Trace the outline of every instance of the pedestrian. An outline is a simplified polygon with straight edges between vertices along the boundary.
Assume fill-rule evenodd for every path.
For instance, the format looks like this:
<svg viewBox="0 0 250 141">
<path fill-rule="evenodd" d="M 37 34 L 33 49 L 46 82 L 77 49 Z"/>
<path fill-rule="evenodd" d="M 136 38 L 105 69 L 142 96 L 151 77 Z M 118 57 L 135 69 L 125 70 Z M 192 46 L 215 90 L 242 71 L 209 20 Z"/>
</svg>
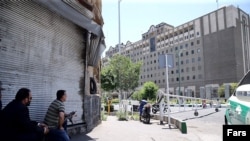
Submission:
<svg viewBox="0 0 250 141">
<path fill-rule="evenodd" d="M 65 122 L 66 122 L 65 117 L 66 116 L 65 111 L 65 107 L 64 102 L 66 101 L 67 97 L 66 91 L 64 90 L 58 90 L 56 94 L 56 98 L 57 97 L 49 106 L 47 112 L 45 116 L 44 122 L 49 126 L 50 131 L 48 135 L 48 140 L 51 141 L 69 141 L 70 139 L 67 133 Z"/>
<path fill-rule="evenodd" d="M 1 124 L 0 131 L 0 137 L 3 139 L 7 139 L 13 141 L 42 141 L 45 134 L 49 133 L 48 127 L 43 123 L 39 123 L 35 121 L 30 120 L 29 110 L 28 107 L 31 103 L 32 97 L 31 91 L 27 88 L 20 88 L 16 94 L 15 99 L 7 104 L 2 111 L 1 115 L 0 126 Z"/>
<path fill-rule="evenodd" d="M 213 104 L 212 99 L 210 102 L 210 108 L 212 108 Z"/>
<path fill-rule="evenodd" d="M 143 111 L 144 105 L 148 103 L 147 102 L 146 100 L 142 100 L 140 101 L 139 112 L 140 114 L 139 119 L 141 122 L 141 118 Z"/>
</svg>

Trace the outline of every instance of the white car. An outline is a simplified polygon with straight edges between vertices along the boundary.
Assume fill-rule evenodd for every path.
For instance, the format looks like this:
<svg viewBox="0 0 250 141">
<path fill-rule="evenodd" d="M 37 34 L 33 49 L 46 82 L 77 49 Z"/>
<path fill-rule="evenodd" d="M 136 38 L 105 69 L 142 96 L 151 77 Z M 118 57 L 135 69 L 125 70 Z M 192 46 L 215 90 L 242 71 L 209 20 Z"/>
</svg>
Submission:
<svg viewBox="0 0 250 141">
<path fill-rule="evenodd" d="M 238 85 L 238 86 L 235 91 L 232 95 L 228 100 L 227 104 L 227 108 L 225 114 L 225 124 L 228 125 L 236 124 L 241 125 L 250 125 L 250 70 L 243 78 Z"/>
</svg>

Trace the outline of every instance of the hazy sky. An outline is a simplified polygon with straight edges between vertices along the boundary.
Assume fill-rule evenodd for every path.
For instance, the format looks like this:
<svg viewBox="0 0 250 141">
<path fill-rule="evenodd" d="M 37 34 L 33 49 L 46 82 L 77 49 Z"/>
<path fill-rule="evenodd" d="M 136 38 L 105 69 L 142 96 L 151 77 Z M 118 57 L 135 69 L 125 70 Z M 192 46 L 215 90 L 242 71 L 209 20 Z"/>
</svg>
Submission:
<svg viewBox="0 0 250 141">
<path fill-rule="evenodd" d="M 215 10 L 221 7 L 229 5 L 233 5 L 240 8 L 247 13 L 250 14 L 250 0 L 218 0 L 218 4 L 216 0 L 121 0 L 120 5 L 120 23 L 121 43 L 126 44 L 127 41 L 135 42 L 141 39 L 141 34 L 147 32 L 151 25 L 156 25 L 162 22 L 175 26 L 175 27 L 185 23 L 202 16 Z M 104 21 L 103 31 L 105 36 L 106 50 L 111 46 L 113 47 L 119 43 L 118 16 L 118 0 L 102 0 L 102 14 Z M 104 52 L 102 56 L 106 55 Z"/>
</svg>

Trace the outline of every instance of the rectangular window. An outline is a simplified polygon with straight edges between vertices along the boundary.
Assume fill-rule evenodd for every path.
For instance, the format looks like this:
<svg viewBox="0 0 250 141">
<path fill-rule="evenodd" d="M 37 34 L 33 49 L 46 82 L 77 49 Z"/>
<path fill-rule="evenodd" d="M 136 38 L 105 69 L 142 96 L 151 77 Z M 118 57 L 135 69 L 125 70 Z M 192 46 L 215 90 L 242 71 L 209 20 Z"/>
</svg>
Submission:
<svg viewBox="0 0 250 141">
<path fill-rule="evenodd" d="M 150 52 L 156 51 L 155 50 L 155 37 L 151 38 L 150 39 Z"/>
<path fill-rule="evenodd" d="M 199 79 L 202 79 L 202 75 L 200 73 L 198 76 Z"/>
<path fill-rule="evenodd" d="M 198 57 L 198 61 L 201 61 L 201 57 Z"/>
<path fill-rule="evenodd" d="M 195 74 L 193 77 L 193 81 L 195 78 Z"/>
<path fill-rule="evenodd" d="M 198 48 L 197 51 L 198 54 L 200 52 L 200 48 Z"/>
<path fill-rule="evenodd" d="M 192 71 L 195 71 L 195 67 L 192 67 Z"/>
</svg>

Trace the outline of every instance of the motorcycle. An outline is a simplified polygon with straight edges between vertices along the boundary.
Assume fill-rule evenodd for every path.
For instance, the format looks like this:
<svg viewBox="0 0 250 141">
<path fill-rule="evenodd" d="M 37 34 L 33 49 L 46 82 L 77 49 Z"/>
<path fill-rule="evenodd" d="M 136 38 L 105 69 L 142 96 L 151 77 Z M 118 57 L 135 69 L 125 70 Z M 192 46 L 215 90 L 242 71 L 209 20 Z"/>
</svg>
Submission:
<svg viewBox="0 0 250 141">
<path fill-rule="evenodd" d="M 157 103 L 156 103 L 152 105 L 152 111 L 155 115 L 159 110 L 160 112 L 160 105 Z M 171 113 L 171 110 L 167 107 L 169 106 L 165 105 L 163 111 L 163 113 L 166 113 L 169 109 Z"/>
<path fill-rule="evenodd" d="M 140 117 L 140 121 L 142 121 L 144 123 L 149 124 L 150 122 L 151 115 L 150 114 L 151 109 L 151 105 L 147 104 L 143 106 L 142 113 Z"/>
</svg>

